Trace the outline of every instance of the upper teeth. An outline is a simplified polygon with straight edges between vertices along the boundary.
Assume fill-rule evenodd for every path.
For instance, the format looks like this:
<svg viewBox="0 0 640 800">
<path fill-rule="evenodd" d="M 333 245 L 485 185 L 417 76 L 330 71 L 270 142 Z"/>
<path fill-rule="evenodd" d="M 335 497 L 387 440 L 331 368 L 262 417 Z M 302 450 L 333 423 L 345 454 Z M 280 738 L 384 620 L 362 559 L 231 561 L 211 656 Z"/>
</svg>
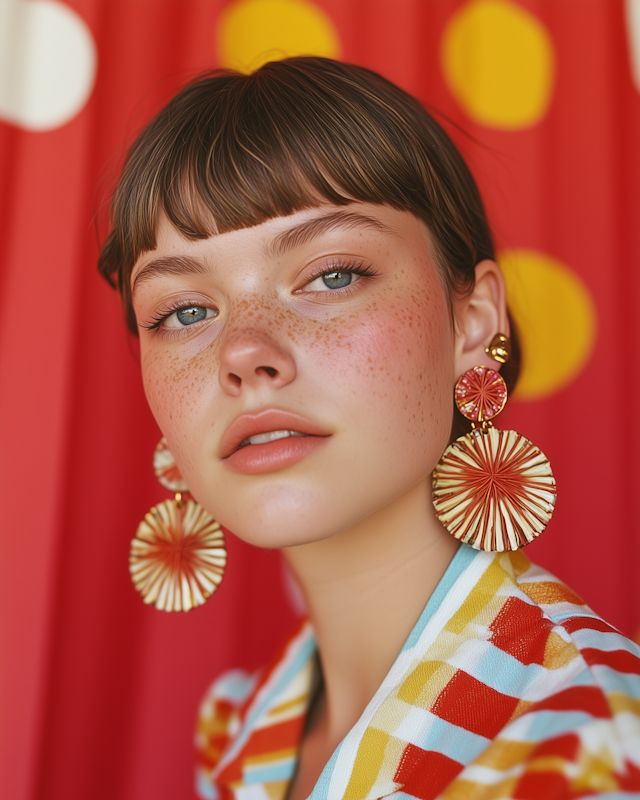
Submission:
<svg viewBox="0 0 640 800">
<path fill-rule="evenodd" d="M 306 435 L 297 431 L 287 430 L 278 430 L 257 434 L 249 437 L 240 444 L 240 448 L 250 444 L 258 444 L 267 443 L 279 439 L 290 437 L 302 437 Z"/>
</svg>

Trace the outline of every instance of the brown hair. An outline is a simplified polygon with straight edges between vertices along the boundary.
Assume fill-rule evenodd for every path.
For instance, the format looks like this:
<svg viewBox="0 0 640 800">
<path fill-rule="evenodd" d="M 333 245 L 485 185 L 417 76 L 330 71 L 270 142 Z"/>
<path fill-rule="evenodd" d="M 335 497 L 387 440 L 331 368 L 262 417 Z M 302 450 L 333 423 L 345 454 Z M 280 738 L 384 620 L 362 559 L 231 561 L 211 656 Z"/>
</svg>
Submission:
<svg viewBox="0 0 640 800">
<path fill-rule="evenodd" d="M 182 89 L 140 133 L 129 153 L 111 204 L 111 228 L 99 255 L 98 270 L 120 292 L 129 329 L 138 333 L 130 293 L 130 272 L 141 253 L 155 249 L 156 224 L 161 213 L 187 238 L 196 239 L 251 226 L 328 201 L 339 206 L 358 201 L 383 204 L 412 213 L 426 224 L 450 298 L 473 290 L 476 263 L 495 258 L 494 244 L 481 197 L 469 169 L 445 131 L 415 99 L 379 75 L 362 67 L 317 57 L 299 57 L 268 63 L 250 75 L 226 71 L 208 72 Z M 512 358 L 501 371 L 511 391 L 520 368 L 517 336 L 512 332 Z M 454 427 L 466 424 L 461 416 Z"/>
</svg>

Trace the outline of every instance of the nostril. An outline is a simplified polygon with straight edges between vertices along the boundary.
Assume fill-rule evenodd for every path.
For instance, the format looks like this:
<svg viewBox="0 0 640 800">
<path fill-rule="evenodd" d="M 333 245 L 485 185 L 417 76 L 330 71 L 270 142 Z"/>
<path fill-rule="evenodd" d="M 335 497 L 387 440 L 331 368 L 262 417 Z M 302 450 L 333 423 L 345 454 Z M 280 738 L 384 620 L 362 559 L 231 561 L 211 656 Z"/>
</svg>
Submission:
<svg viewBox="0 0 640 800">
<path fill-rule="evenodd" d="M 228 380 L 238 389 L 241 385 L 241 378 L 237 375 L 233 373 L 229 373 L 228 376 Z"/>
<path fill-rule="evenodd" d="M 278 373 L 278 371 L 274 368 L 266 366 L 261 366 L 256 369 L 256 373 L 260 374 L 260 370 L 265 372 L 271 377 L 275 377 Z"/>
</svg>

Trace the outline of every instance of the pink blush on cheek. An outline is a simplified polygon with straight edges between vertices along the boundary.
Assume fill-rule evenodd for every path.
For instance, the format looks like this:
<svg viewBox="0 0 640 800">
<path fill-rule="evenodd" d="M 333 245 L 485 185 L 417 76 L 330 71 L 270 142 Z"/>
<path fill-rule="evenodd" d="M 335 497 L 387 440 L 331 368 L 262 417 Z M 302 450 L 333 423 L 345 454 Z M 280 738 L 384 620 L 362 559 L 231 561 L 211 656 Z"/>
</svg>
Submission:
<svg viewBox="0 0 640 800">
<path fill-rule="evenodd" d="M 355 395 L 358 399 L 357 408 L 375 423 L 379 431 L 394 431 L 396 436 L 410 429 L 414 434 L 417 426 L 433 425 L 447 429 L 450 425 L 450 389 L 448 383 L 453 355 L 453 336 L 446 303 L 434 308 L 434 303 L 423 295 L 421 303 L 413 299 L 407 303 L 388 303 L 381 309 L 372 307 L 364 320 L 360 314 L 358 322 L 346 325 L 325 340 L 322 347 L 312 347 L 310 371 L 322 387 L 339 387 L 337 392 L 347 400 Z M 331 390 L 324 395 L 331 404 Z"/>
</svg>

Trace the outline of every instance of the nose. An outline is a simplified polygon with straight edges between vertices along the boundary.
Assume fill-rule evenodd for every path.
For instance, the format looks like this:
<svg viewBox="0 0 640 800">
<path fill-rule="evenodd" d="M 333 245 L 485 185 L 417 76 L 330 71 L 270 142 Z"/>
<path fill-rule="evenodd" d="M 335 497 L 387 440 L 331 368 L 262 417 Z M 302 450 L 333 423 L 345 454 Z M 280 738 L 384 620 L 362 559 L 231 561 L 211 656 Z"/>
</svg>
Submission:
<svg viewBox="0 0 640 800">
<path fill-rule="evenodd" d="M 293 357 L 279 346 L 269 335 L 262 331 L 244 329 L 228 338 L 221 347 L 219 378 L 222 389 L 231 396 L 239 396 L 243 388 L 256 389 L 267 386 L 274 389 L 282 388 L 296 378 L 296 367 Z"/>
</svg>

